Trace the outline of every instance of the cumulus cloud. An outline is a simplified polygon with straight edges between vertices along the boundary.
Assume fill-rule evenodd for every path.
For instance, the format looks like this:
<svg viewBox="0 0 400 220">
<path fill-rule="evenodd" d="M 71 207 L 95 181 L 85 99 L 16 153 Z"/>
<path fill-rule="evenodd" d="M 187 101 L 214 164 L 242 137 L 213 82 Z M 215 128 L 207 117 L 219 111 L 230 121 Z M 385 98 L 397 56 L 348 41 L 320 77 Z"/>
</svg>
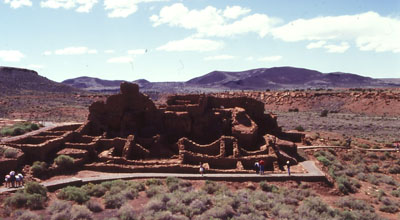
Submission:
<svg viewBox="0 0 400 220">
<path fill-rule="evenodd" d="M 223 11 L 223 15 L 228 18 L 233 19 L 239 18 L 238 17 L 249 13 L 252 10 L 245 8 L 243 8 L 239 6 L 231 6 L 233 7 L 227 6 L 225 10 Z"/>
<path fill-rule="evenodd" d="M 75 9 L 75 11 L 83 13 L 87 13 L 90 12 L 93 7 L 97 2 L 98 4 L 98 0 L 46 0 L 40 2 L 41 7 L 48 8 L 59 9 L 57 8 L 71 9 Z"/>
<path fill-rule="evenodd" d="M 23 57 L 24 59 L 25 55 L 19 51 L 15 50 L 0 50 L 0 59 L 4 61 L 5 62 L 19 62 Z"/>
<path fill-rule="evenodd" d="M 149 18 L 153 23 L 154 27 L 165 24 L 174 27 L 178 27 L 195 30 L 197 37 L 212 36 L 225 37 L 253 32 L 257 34 L 261 37 L 263 37 L 269 32 L 273 25 L 277 24 L 280 20 L 273 18 L 271 18 L 264 14 L 254 14 L 246 16 L 237 21 L 237 19 L 231 20 L 251 11 L 244 9 L 239 6 L 228 7 L 225 11 L 209 6 L 201 10 L 190 10 L 181 3 L 177 3 L 170 6 L 163 7 L 160 11 L 158 15 L 153 15 Z"/>
<path fill-rule="evenodd" d="M 115 53 L 115 50 L 109 49 L 110 50 L 105 50 L 104 53 L 109 54 Z"/>
<path fill-rule="evenodd" d="M 223 42 L 206 39 L 202 39 L 189 37 L 182 40 L 171 41 L 162 46 L 158 47 L 157 50 L 172 51 L 192 51 L 201 52 L 217 50 L 223 47 L 224 43 Z"/>
<path fill-rule="evenodd" d="M 108 13 L 108 17 L 113 18 L 124 18 L 134 13 L 138 10 L 138 4 L 143 3 L 154 2 L 167 1 L 169 0 L 105 0 L 104 3 L 105 9 L 110 12 Z"/>
<path fill-rule="evenodd" d="M 133 58 L 128 56 L 122 56 L 118 57 L 114 57 L 107 60 L 107 63 L 129 63 L 133 62 Z"/>
<path fill-rule="evenodd" d="M 229 55 L 218 55 L 214 56 L 209 56 L 204 58 L 204 60 L 208 61 L 215 60 L 230 60 L 235 58 L 235 56 Z"/>
<path fill-rule="evenodd" d="M 10 7 L 16 9 L 24 6 L 28 6 L 28 7 L 32 6 L 32 1 L 30 0 L 4 0 L 5 5 L 6 4 L 10 4 Z"/>
<path fill-rule="evenodd" d="M 310 19 L 298 19 L 280 27 L 278 27 L 272 30 L 272 35 L 276 38 L 289 42 L 308 41 L 325 41 L 328 43 L 335 43 L 343 41 L 354 41 L 356 46 L 363 51 L 370 51 L 383 52 L 387 51 L 396 53 L 400 52 L 400 19 L 396 18 L 382 16 L 375 12 L 370 11 L 370 12 L 352 15 L 332 16 L 318 17 Z M 349 46 L 348 44 L 340 44 L 341 49 L 331 45 L 326 45 L 325 48 L 330 52 L 347 50 Z M 308 47 L 318 46 L 315 44 L 312 45 Z"/>
<path fill-rule="evenodd" d="M 267 62 L 274 62 L 278 61 L 282 59 L 282 56 L 277 55 L 275 56 L 270 56 L 262 57 L 257 59 L 258 61 Z"/>
<path fill-rule="evenodd" d="M 346 42 L 342 42 L 342 43 L 338 45 L 332 44 L 326 45 L 323 47 L 327 49 L 327 52 L 332 53 L 343 53 L 349 48 L 349 44 Z"/>
<path fill-rule="evenodd" d="M 326 41 L 318 41 L 316 42 L 312 42 L 308 44 L 306 48 L 309 49 L 321 48 L 322 46 L 326 44 Z"/>
<path fill-rule="evenodd" d="M 93 49 L 90 49 L 86 47 L 69 47 L 65 48 L 56 50 L 53 52 L 49 51 L 45 51 L 44 54 L 45 55 L 53 55 L 51 54 L 60 55 L 75 55 L 92 54 L 96 54 L 98 53 L 97 50 Z"/>
</svg>

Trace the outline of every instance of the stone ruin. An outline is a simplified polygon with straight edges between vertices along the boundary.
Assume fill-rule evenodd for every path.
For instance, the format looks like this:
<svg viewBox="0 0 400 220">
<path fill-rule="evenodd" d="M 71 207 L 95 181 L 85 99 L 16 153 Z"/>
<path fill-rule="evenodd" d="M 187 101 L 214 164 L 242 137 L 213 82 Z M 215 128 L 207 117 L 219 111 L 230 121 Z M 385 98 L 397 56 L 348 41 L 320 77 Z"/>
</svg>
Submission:
<svg viewBox="0 0 400 220">
<path fill-rule="evenodd" d="M 71 156 L 84 169 L 109 172 L 184 172 L 191 173 L 198 172 L 199 163 L 203 163 L 208 172 L 228 172 L 243 173 L 252 172 L 254 163 L 262 159 L 266 162 L 266 170 L 273 170 L 284 165 L 288 160 L 293 165 L 297 164 L 298 158 L 296 142 L 301 142 L 304 137 L 302 133 L 288 132 L 283 132 L 277 123 L 275 115 L 265 113 L 264 104 L 252 98 L 244 97 L 221 98 L 203 94 L 177 95 L 170 96 L 165 104 L 157 106 L 149 97 L 139 92 L 137 84 L 121 83 L 120 94 L 108 96 L 107 100 L 94 102 L 89 108 L 90 113 L 87 121 L 83 124 L 73 124 L 61 126 L 27 137 L 5 143 L 9 146 L 20 149 L 24 154 L 25 164 L 38 160 L 51 162 L 56 156 L 62 154 Z"/>
</svg>

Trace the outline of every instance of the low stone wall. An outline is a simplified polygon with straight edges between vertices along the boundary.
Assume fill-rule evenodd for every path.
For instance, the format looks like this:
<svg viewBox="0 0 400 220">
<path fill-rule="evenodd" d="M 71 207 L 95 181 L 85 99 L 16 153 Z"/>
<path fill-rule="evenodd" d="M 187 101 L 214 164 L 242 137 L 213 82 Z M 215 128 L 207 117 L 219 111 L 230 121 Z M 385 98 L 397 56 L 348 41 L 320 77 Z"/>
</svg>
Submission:
<svg viewBox="0 0 400 220">
<path fill-rule="evenodd" d="M 205 145 L 201 145 L 196 143 L 185 137 L 182 137 L 178 142 L 179 150 L 190 151 L 190 152 L 202 154 L 211 156 L 215 156 L 220 155 L 220 147 L 221 138 L 217 140 L 212 143 Z"/>
</svg>

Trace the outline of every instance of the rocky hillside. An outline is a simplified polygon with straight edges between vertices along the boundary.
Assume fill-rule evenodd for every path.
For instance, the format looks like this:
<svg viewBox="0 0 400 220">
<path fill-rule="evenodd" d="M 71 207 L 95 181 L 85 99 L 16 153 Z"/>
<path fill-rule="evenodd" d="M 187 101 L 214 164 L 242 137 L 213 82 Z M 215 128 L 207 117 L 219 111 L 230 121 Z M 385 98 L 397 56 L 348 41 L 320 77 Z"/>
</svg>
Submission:
<svg viewBox="0 0 400 220">
<path fill-rule="evenodd" d="M 32 70 L 18 68 L 8 67 L 0 67 L 0 87 L 1 95 L 17 94 L 26 91 L 54 92 L 61 93 L 69 93 L 78 91 L 77 89 L 63 84 L 52 81 L 46 78 L 41 76 L 36 72 Z"/>
<path fill-rule="evenodd" d="M 290 67 L 276 67 L 272 68 L 262 68 L 236 72 L 214 71 L 202 76 L 194 78 L 186 82 L 151 82 L 141 79 L 133 82 L 139 84 L 141 90 L 145 92 L 154 91 L 152 92 L 175 93 L 200 92 L 215 92 L 229 90 L 255 90 L 278 89 L 293 89 L 316 88 L 356 88 L 389 87 L 400 87 L 400 80 L 389 80 L 375 79 L 354 74 L 337 72 L 331 73 L 322 73 L 318 71 L 300 68 Z M 92 91 L 118 91 L 118 86 L 120 81 L 110 81 L 87 77 L 82 77 L 74 79 L 63 81 L 63 83 L 74 87 Z"/>
</svg>

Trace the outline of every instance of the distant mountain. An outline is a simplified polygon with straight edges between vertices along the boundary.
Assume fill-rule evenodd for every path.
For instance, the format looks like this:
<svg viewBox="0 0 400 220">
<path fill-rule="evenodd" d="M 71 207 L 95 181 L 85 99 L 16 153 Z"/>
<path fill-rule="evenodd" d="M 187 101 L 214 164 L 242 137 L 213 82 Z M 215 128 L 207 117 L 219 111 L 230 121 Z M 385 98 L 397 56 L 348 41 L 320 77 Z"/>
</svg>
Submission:
<svg viewBox="0 0 400 220">
<path fill-rule="evenodd" d="M 377 87 L 400 86 L 400 80 L 391 79 L 392 81 L 387 80 L 375 79 L 368 77 L 364 77 L 356 74 L 336 72 L 330 73 L 322 73 L 318 71 L 301 68 L 289 67 L 275 67 L 273 68 L 262 68 L 236 72 L 218 71 L 214 71 L 199 77 L 197 77 L 185 82 L 152 82 L 142 79 L 133 81 L 139 85 L 142 91 L 168 92 L 172 93 L 197 92 L 215 92 L 227 90 L 254 90 L 277 89 L 314 88 L 340 88 L 371 87 Z M 62 82 L 75 87 L 93 91 L 118 91 L 120 81 L 115 81 L 101 80 L 96 78 L 84 77 L 68 80 Z"/>
<path fill-rule="evenodd" d="M 20 93 L 25 91 L 38 92 L 52 92 L 69 93 L 78 91 L 79 90 L 70 86 L 52 81 L 44 77 L 39 75 L 36 71 L 25 69 L 10 67 L 0 67 L 0 95 L 11 94 L 15 94 Z"/>
</svg>

